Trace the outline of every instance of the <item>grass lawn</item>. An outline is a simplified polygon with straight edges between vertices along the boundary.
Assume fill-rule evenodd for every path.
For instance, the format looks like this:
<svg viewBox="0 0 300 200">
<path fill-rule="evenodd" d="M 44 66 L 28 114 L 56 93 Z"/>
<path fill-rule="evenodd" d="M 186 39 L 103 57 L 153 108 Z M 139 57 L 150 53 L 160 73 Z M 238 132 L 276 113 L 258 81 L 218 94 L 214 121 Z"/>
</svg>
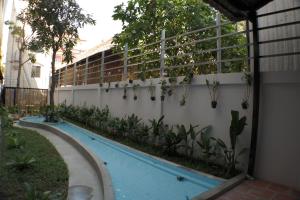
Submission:
<svg viewBox="0 0 300 200">
<path fill-rule="evenodd" d="M 45 138 L 36 132 L 30 130 L 14 127 L 3 130 L 2 135 L 4 138 L 4 144 L 0 147 L 2 152 L 0 159 L 0 199 L 14 200 L 25 199 L 26 190 L 23 183 L 27 183 L 34 187 L 36 190 L 41 192 L 50 191 L 52 195 L 57 194 L 62 197 L 58 199 L 66 199 L 68 187 L 68 171 L 65 163 L 52 144 Z M 6 164 L 14 159 L 18 156 L 21 156 L 26 155 L 32 156 L 35 160 L 30 167 L 21 170 L 6 166 Z M 8 148 L 8 142 L 9 138 L 8 134 L 13 134 L 21 141 L 24 141 L 23 147 L 19 149 L 13 148 Z"/>
</svg>

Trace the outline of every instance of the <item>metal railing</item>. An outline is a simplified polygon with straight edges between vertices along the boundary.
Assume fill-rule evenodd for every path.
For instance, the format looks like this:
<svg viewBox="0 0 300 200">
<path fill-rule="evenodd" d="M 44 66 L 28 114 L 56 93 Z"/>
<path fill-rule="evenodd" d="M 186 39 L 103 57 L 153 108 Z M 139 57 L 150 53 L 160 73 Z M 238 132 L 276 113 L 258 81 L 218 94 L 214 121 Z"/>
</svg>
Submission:
<svg viewBox="0 0 300 200">
<path fill-rule="evenodd" d="M 250 52 L 253 45 L 251 38 L 252 31 L 248 22 L 235 23 L 222 20 L 218 13 L 215 25 L 172 36 L 166 37 L 166 32 L 162 30 L 160 40 L 129 49 L 127 43 L 124 47 L 122 51 L 117 52 L 112 49 L 97 53 L 97 56 L 93 55 L 73 64 L 67 66 L 58 70 L 58 86 L 79 85 L 94 84 L 132 79 L 138 79 L 140 74 L 144 74 L 146 78 L 150 78 L 177 76 L 184 75 L 187 71 L 191 71 L 195 74 L 220 73 L 237 72 L 250 70 L 250 61 L 253 57 Z M 257 27 L 259 31 L 274 29 L 275 32 L 277 28 L 300 24 L 298 20 L 294 21 Z M 285 41 L 300 40 L 300 35 L 259 41 L 259 45 Z M 264 55 L 260 55 L 260 59 L 282 56 L 297 55 L 300 53 L 293 51 L 287 52 Z M 258 18 L 299 10 L 299 6 L 266 14 L 258 15 Z"/>
</svg>

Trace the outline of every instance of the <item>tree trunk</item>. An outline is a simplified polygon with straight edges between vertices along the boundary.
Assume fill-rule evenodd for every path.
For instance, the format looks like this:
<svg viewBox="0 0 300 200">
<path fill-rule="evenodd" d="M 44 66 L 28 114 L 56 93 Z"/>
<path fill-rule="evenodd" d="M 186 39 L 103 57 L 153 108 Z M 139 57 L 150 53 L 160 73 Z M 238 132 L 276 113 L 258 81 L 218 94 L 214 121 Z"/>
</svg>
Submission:
<svg viewBox="0 0 300 200">
<path fill-rule="evenodd" d="M 19 103 L 18 98 L 19 94 L 18 96 L 19 91 L 18 91 L 20 87 L 20 79 L 21 75 L 22 63 L 22 57 L 23 53 L 21 49 L 19 49 L 19 56 L 18 65 L 19 63 L 18 68 L 18 70 L 17 81 L 15 93 L 14 104 L 15 105 Z"/>
<path fill-rule="evenodd" d="M 50 93 L 50 105 L 51 109 L 54 109 L 54 95 L 56 82 L 57 80 L 56 81 L 55 70 L 55 61 L 57 50 L 53 49 L 52 60 L 51 64 L 52 74 L 51 82 Z"/>
</svg>

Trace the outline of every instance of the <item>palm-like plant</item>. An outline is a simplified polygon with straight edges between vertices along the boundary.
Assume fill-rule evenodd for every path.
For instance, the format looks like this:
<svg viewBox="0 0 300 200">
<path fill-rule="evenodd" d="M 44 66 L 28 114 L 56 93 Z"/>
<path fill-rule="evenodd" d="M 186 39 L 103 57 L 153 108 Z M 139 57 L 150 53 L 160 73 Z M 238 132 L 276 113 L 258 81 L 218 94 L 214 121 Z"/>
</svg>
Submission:
<svg viewBox="0 0 300 200">
<path fill-rule="evenodd" d="M 153 139 L 153 144 L 156 144 L 157 138 L 158 140 L 161 134 L 163 129 L 164 129 L 164 125 L 163 122 L 164 116 L 161 116 L 158 120 L 154 119 L 153 120 L 149 120 L 149 121 L 151 124 L 151 131 L 150 133 Z"/>
<path fill-rule="evenodd" d="M 36 189 L 36 188 L 28 183 L 24 183 L 25 187 L 25 192 L 26 190 L 25 196 L 25 200 L 50 200 L 50 196 L 51 192 L 49 191 L 41 192 L 37 190 Z"/>
<path fill-rule="evenodd" d="M 7 148 L 10 149 L 23 149 L 24 145 L 25 145 L 25 141 L 15 136 L 9 136 L 7 139 Z"/>
<path fill-rule="evenodd" d="M 20 171 L 21 171 L 30 167 L 31 167 L 34 162 L 36 162 L 35 158 L 34 158 L 29 155 L 25 154 L 26 155 L 16 156 L 15 159 L 6 163 L 6 166 L 9 167 L 16 169 Z"/>
<path fill-rule="evenodd" d="M 246 124 L 246 117 L 239 118 L 239 112 L 237 111 L 231 111 L 232 118 L 230 128 L 230 146 L 228 147 L 225 143 L 225 142 L 220 139 L 216 139 L 217 143 L 221 149 L 223 153 L 225 165 L 225 171 L 226 169 L 225 176 L 229 177 L 228 176 L 236 171 L 236 166 L 238 163 L 238 158 L 247 151 L 247 148 L 244 148 L 238 152 L 237 151 L 236 147 L 237 139 L 242 133 Z"/>
</svg>

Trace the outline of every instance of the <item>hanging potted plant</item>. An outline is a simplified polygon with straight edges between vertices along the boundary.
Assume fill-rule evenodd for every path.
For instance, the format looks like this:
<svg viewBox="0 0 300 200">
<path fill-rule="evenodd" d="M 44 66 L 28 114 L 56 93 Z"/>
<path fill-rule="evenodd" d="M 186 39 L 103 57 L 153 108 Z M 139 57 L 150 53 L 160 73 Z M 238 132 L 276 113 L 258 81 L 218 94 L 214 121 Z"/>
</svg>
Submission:
<svg viewBox="0 0 300 200">
<path fill-rule="evenodd" d="M 115 83 L 115 88 L 118 88 L 119 87 L 119 83 Z"/>
<path fill-rule="evenodd" d="M 212 108 L 216 108 L 217 106 L 217 102 L 218 88 L 220 84 L 218 81 L 213 81 L 211 84 L 207 78 L 206 80 L 206 84 L 208 88 L 211 100 L 211 106 Z"/>
<path fill-rule="evenodd" d="M 128 84 L 125 84 L 123 90 L 123 99 L 126 99 L 127 97 L 127 88 Z"/>
<path fill-rule="evenodd" d="M 246 87 L 243 100 L 242 101 L 241 105 L 243 109 L 248 109 L 249 105 L 249 100 L 251 91 L 252 81 L 252 77 L 251 73 L 247 72 L 245 72 L 243 78 L 242 76 L 242 80 L 244 80 L 246 85 Z"/>
<path fill-rule="evenodd" d="M 111 83 L 109 82 L 108 81 L 108 85 L 106 89 L 104 90 L 108 93 L 109 92 Z"/>
<path fill-rule="evenodd" d="M 136 102 L 137 99 L 137 93 L 136 95 L 137 89 L 140 85 L 138 84 L 134 84 L 132 88 L 133 90 L 133 94 L 134 96 L 133 97 Z"/>
<path fill-rule="evenodd" d="M 155 95 L 155 85 L 154 87 L 153 83 L 151 78 L 149 87 L 150 97 L 151 101 L 155 101 L 156 100 Z"/>
<path fill-rule="evenodd" d="M 166 93 L 167 94 L 169 86 L 167 86 L 167 81 L 165 80 L 161 80 L 160 85 L 161 83 L 161 101 L 164 101 L 165 97 Z"/>
<path fill-rule="evenodd" d="M 191 83 L 193 79 L 193 73 L 192 68 L 189 70 L 187 70 L 184 78 L 184 79 L 178 84 L 183 85 L 184 90 L 184 94 L 183 94 L 181 99 L 180 102 L 180 106 L 184 106 L 186 103 L 186 99 L 188 95 L 189 90 L 189 86 Z"/>
</svg>

